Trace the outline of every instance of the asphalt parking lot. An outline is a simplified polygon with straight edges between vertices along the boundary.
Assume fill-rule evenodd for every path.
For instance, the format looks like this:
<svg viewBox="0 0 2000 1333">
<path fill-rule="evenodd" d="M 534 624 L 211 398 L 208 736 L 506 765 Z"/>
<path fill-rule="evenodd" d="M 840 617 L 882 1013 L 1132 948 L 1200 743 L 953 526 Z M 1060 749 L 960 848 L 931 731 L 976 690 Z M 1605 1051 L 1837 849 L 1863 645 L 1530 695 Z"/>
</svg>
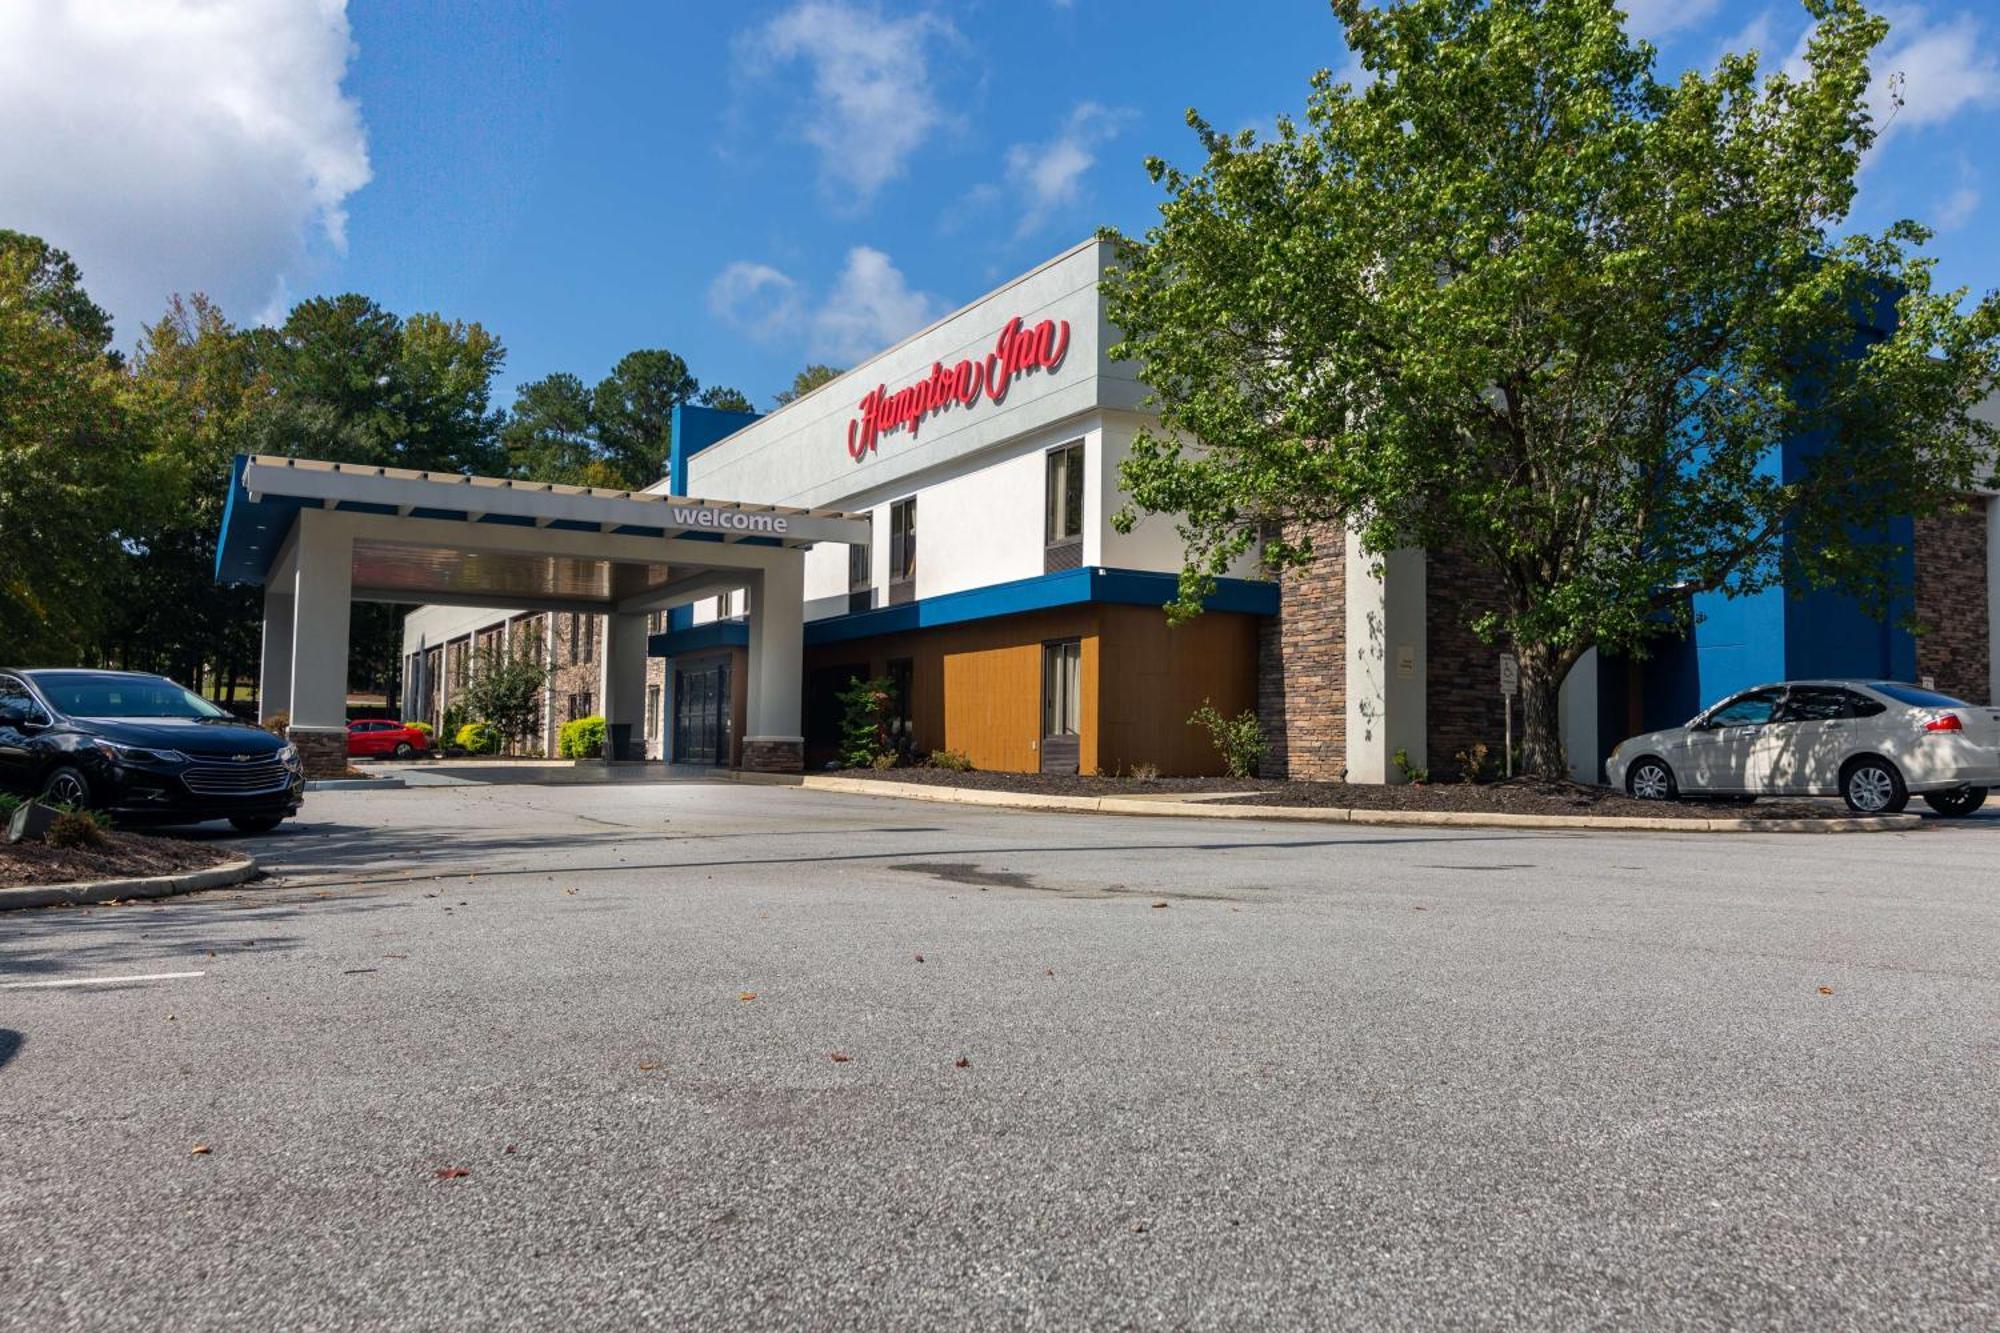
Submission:
<svg viewBox="0 0 2000 1333">
<path fill-rule="evenodd" d="M 1862 836 L 1545 834 L 1024 814 L 719 783 L 315 793 L 298 823 L 251 844 L 276 874 L 266 883 L 161 903 L 0 916 L 0 1324 L 9 1327 L 1300 1327 L 1304 1326 L 1991 1327 L 2000 1319 L 2000 824 Z"/>
</svg>

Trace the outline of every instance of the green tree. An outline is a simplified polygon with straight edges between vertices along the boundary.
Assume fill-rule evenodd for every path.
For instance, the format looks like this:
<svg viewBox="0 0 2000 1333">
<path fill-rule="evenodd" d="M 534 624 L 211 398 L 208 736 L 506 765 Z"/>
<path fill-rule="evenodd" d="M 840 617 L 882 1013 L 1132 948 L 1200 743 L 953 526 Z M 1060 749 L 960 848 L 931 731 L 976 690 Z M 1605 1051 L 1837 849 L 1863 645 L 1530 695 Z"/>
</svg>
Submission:
<svg viewBox="0 0 2000 1333">
<path fill-rule="evenodd" d="M 845 370 L 818 363 L 810 363 L 795 375 L 790 387 L 777 393 L 775 397 L 776 404 L 781 407 L 807 394 L 844 374 Z"/>
<path fill-rule="evenodd" d="M 712 386 L 702 390 L 698 398 L 700 405 L 714 409 L 736 412 L 753 413 L 755 409 L 747 395 L 738 389 L 722 386 Z"/>
<path fill-rule="evenodd" d="M 1143 243 L 1119 237 L 1106 311 L 1159 405 L 1161 429 L 1143 432 L 1121 474 L 1138 510 L 1178 514 L 1188 553 L 1176 615 L 1192 614 L 1213 579 L 1253 547 L 1275 568 L 1307 559 L 1315 525 L 1351 524 L 1371 554 L 1409 545 L 1459 549 L 1500 573 L 1505 601 L 1477 627 L 1511 641 L 1520 658 L 1526 768 L 1548 776 L 1563 770 L 1556 697 L 1564 674 L 1592 646 L 1639 656 L 1653 637 L 1686 630 L 1693 593 L 1747 594 L 1776 584 L 1840 589 L 1881 607 L 1891 589 L 1879 535 L 1890 515 L 1929 513 L 1974 483 L 1997 432 L 1970 416 L 2000 374 L 2000 298 L 1932 291 L 1925 228 L 1903 221 L 1874 236 L 1845 230 L 1859 164 L 1877 134 L 1866 109 L 1870 58 L 1888 27 L 1857 0 L 1804 0 L 1815 24 L 1797 77 L 1736 54 L 1669 84 L 1656 77 L 1654 49 L 1628 38 L 1612 0 L 1334 0 L 1351 46 L 1373 79 L 1360 92 L 1322 72 L 1314 80 L 1303 127 L 1283 119 L 1274 142 L 1218 135 L 1190 112 L 1207 160 L 1191 174 L 1149 161 L 1168 198 Z M 1784 440 L 1812 442 L 1791 476 L 1772 465 Z"/>
<path fill-rule="evenodd" d="M 599 453 L 590 391 L 577 376 L 560 372 L 521 386 L 500 434 L 508 475 L 573 485 L 618 485 L 623 480 L 610 473 Z"/>
<path fill-rule="evenodd" d="M 153 490 L 143 431 L 137 428 L 119 358 L 111 350 L 109 317 L 89 299 L 70 257 L 40 239 L 0 230 L 0 661 L 61 663 L 84 660 L 94 645 L 124 559 L 124 528 L 143 512 Z"/>
<path fill-rule="evenodd" d="M 672 410 L 677 404 L 693 400 L 701 387 L 680 356 L 664 349 L 643 349 L 626 354 L 593 390 L 593 409 L 601 455 L 626 487 L 637 489 L 652 484 L 664 474 L 670 446 Z"/>
<path fill-rule="evenodd" d="M 542 694 L 550 673 L 544 662 L 527 654 L 505 653 L 494 647 L 481 652 L 465 688 L 456 692 L 471 718 L 491 724 L 509 742 L 523 742 L 540 724 L 543 701 Z"/>
</svg>

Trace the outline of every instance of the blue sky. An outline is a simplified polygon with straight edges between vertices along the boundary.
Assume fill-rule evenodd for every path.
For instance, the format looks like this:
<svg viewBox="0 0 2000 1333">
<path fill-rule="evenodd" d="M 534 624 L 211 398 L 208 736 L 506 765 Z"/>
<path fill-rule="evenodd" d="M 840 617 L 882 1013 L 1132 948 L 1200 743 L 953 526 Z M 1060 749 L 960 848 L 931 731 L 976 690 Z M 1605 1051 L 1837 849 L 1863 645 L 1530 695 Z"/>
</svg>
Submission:
<svg viewBox="0 0 2000 1333">
<path fill-rule="evenodd" d="M 1301 106 L 1311 71 L 1347 62 L 1337 23 L 1321 0 L 980 0 L 940 6 L 865 0 L 551 5 L 520 1 L 302 0 L 290 7 L 244 0 L 51 1 L 0 8 L 0 122 L 43 129 L 0 146 L 0 225 L 37 231 L 74 252 L 127 335 L 175 290 L 207 290 L 239 321 L 275 314 L 306 293 L 359 290 L 404 313 L 425 309 L 485 323 L 508 346 L 507 386 L 561 369 L 594 378 L 630 348 L 666 345 L 685 356 L 703 382 L 735 385 L 763 405 L 808 358 L 848 364 L 1106 224 L 1142 229 L 1158 200 L 1140 165 L 1148 152 L 1191 157 L 1190 104 L 1221 126 L 1263 125 Z M 2000 283 L 1992 145 L 2000 133 L 2000 5 L 1987 0 L 1898 0 L 1882 69 L 1904 72 L 1907 101 L 1867 167 L 1856 223 L 1872 229 L 1899 215 L 1932 223 L 1943 282 L 1983 291 Z M 1659 43 L 1667 69 L 1708 62 L 1726 46 L 1791 57 L 1806 25 L 1798 0 L 1629 0 L 1635 27 Z"/>
</svg>

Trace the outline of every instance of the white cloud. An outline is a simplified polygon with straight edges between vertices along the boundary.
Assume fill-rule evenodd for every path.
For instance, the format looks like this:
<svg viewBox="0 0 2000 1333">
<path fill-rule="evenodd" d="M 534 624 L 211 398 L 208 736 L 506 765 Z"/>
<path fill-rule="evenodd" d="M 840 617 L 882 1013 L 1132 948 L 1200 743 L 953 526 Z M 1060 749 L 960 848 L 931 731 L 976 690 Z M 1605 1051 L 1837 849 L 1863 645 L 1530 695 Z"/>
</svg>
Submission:
<svg viewBox="0 0 2000 1333">
<path fill-rule="evenodd" d="M 1941 123 L 1969 108 L 2000 105 L 2000 59 L 1991 54 L 1989 38 L 1969 12 L 1933 24 L 1922 11 L 1910 7 L 1887 10 L 1892 25 L 1889 37 L 1872 62 L 1874 77 L 1868 98 L 1876 126 L 1884 135 Z M 1904 97 L 1901 107 L 1892 105 L 1896 91 Z"/>
<path fill-rule="evenodd" d="M 709 310 L 725 323 L 761 341 L 770 341 L 797 330 L 801 321 L 801 295 L 796 280 L 768 264 L 740 260 L 730 263 L 710 284 L 707 297 Z"/>
<path fill-rule="evenodd" d="M 946 310 L 943 302 L 930 294 L 914 290 L 885 253 L 864 245 L 851 248 L 834 287 L 812 319 L 809 353 L 817 358 L 850 364 L 882 350 L 931 322 Z"/>
<path fill-rule="evenodd" d="M 1083 177 L 1096 164 L 1098 148 L 1117 135 L 1132 113 L 1086 101 L 1075 106 L 1055 136 L 1043 142 L 1014 144 L 1006 151 L 1005 176 L 1020 212 L 1016 233 L 1018 239 L 1039 230 L 1056 213 L 1075 206 L 1083 199 Z"/>
<path fill-rule="evenodd" d="M 1655 41 L 1676 31 L 1697 25 L 1707 20 L 1719 7 L 1720 0 L 1620 0 L 1628 20 L 1628 30 L 1634 34 Z"/>
<path fill-rule="evenodd" d="M 1979 177 L 1968 160 L 1961 158 L 1958 163 L 1958 184 L 1935 208 L 1932 224 L 1935 230 L 1948 232 L 1962 228 L 1977 214 L 1982 202 Z"/>
<path fill-rule="evenodd" d="M 49 0 L 0 4 L 0 174 L 0 224 L 40 235 L 77 258 L 93 296 L 114 313 L 126 343 L 178 291 L 204 290 L 240 319 L 257 313 L 323 248 L 345 251 L 346 200 L 371 178 L 360 108 L 339 88 L 353 51 L 343 0 L 274 4 L 251 0 Z"/>
<path fill-rule="evenodd" d="M 943 300 L 913 288 L 886 253 L 865 245 L 849 249 L 842 268 L 822 301 L 814 302 L 803 284 L 769 264 L 739 260 L 727 265 L 709 285 L 708 307 L 722 321 L 759 341 L 778 342 L 804 335 L 807 354 L 814 359 L 849 365 L 884 349 L 933 321 L 947 309 Z"/>
<path fill-rule="evenodd" d="M 800 0 L 764 24 L 740 36 L 735 46 L 738 68 L 774 88 L 776 74 L 801 61 L 809 68 L 809 86 L 790 102 L 791 130 L 819 153 L 821 186 L 841 212 L 862 212 L 884 186 L 904 173 L 911 157 L 933 134 L 955 121 L 936 95 L 933 62 L 940 54 L 963 43 L 957 28 L 941 13 L 921 12 L 900 18 L 887 17 L 878 6 L 841 0 Z"/>
</svg>

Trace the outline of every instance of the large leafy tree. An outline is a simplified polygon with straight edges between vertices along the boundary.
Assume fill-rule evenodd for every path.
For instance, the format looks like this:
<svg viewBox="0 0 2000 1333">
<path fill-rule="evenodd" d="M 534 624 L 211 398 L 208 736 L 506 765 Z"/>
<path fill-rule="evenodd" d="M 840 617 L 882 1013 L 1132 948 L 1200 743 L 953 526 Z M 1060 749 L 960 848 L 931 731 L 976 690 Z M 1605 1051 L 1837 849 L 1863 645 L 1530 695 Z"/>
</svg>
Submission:
<svg viewBox="0 0 2000 1333">
<path fill-rule="evenodd" d="M 782 407 L 846 373 L 843 369 L 819 363 L 810 363 L 795 375 L 792 383 L 787 389 L 779 391 L 775 396 L 775 404 Z"/>
<path fill-rule="evenodd" d="M 1923 227 L 1903 221 L 1874 236 L 1844 229 L 1858 170 L 1878 131 L 1867 110 L 1871 57 L 1888 30 L 1859 0 L 1803 0 L 1815 24 L 1798 74 L 1764 70 L 1753 53 L 1662 82 L 1651 46 L 1630 39 L 1613 0 L 1333 0 L 1369 82 L 1359 91 L 1323 72 L 1314 81 L 1302 125 L 1282 120 L 1274 142 L 1218 135 L 1191 114 L 1207 159 L 1192 173 L 1149 162 L 1168 199 L 1144 240 L 1119 239 L 1119 266 L 1105 286 L 1109 314 L 1158 402 L 1162 428 L 1142 434 L 1122 475 L 1138 509 L 1178 514 L 1189 553 L 1177 613 L 1189 614 L 1212 579 L 1253 548 L 1274 568 L 1308 559 L 1313 531 L 1350 524 L 1371 554 L 1409 545 L 1457 549 L 1498 572 L 1504 593 L 1479 627 L 1520 655 L 1528 771 L 1562 772 L 1557 697 L 1565 673 L 1591 647 L 1642 655 L 1649 639 L 1686 630 L 1693 593 L 1745 594 L 1779 583 L 1844 589 L 1881 606 L 1890 590 L 1880 537 L 1891 515 L 1929 513 L 1980 478 L 1996 432 L 1970 415 L 2000 373 L 2000 300 L 1933 290 Z M 1777 467 L 1783 441 L 1806 444 Z"/>
<path fill-rule="evenodd" d="M 577 376 L 560 372 L 521 386 L 500 434 L 509 475 L 572 485 L 622 486 L 624 480 L 610 471 L 599 454 L 591 392 Z"/>
<path fill-rule="evenodd" d="M 642 349 L 626 354 L 593 390 L 593 411 L 598 430 L 600 450 L 613 469 L 631 487 L 649 486 L 664 474 L 670 446 L 672 409 L 678 404 L 693 400 L 701 387 L 681 357 L 664 349 Z"/>
<path fill-rule="evenodd" d="M 37 238 L 0 229 L 0 662 L 77 661 L 89 655 L 124 558 L 126 530 L 149 504 L 151 459 L 143 430 L 136 426 L 108 315 L 90 300 L 70 257 Z"/>
</svg>

